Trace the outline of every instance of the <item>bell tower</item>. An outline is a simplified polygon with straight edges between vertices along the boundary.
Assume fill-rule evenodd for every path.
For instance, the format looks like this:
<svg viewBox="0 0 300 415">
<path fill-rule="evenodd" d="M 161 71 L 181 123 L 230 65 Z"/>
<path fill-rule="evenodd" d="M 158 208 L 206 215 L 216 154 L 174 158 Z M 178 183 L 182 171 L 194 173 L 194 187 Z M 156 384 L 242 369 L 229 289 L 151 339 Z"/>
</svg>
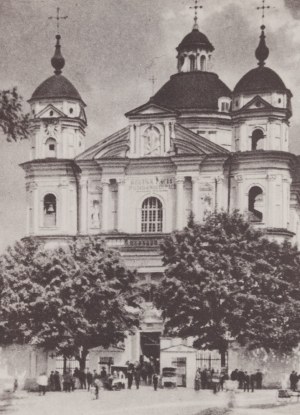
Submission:
<svg viewBox="0 0 300 415">
<path fill-rule="evenodd" d="M 62 55 L 60 42 L 61 36 L 57 33 L 56 38 L 55 53 L 51 60 L 51 63 L 54 69 L 54 75 L 44 81 L 37 87 L 29 101 L 32 117 L 31 122 L 32 126 L 31 147 L 30 160 L 51 158 L 64 159 L 72 159 L 84 150 L 85 144 L 85 130 L 87 123 L 85 112 L 85 104 L 76 88 L 67 78 L 62 75 L 62 70 L 65 65 L 65 60 Z"/>
</svg>

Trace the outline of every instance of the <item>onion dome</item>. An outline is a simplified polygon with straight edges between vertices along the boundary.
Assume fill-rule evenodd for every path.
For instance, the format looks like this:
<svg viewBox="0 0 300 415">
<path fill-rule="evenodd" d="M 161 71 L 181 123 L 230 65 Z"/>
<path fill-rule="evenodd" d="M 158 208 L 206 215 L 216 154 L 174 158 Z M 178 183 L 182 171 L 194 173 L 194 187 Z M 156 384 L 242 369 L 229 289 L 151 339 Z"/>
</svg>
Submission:
<svg viewBox="0 0 300 415">
<path fill-rule="evenodd" d="M 46 99 L 68 99 L 80 101 L 85 105 L 79 93 L 72 83 L 65 77 L 61 73 L 63 68 L 65 64 L 65 60 L 61 54 L 60 35 L 56 35 L 57 42 L 56 42 L 54 55 L 51 60 L 51 64 L 55 70 L 54 73 L 56 74 L 48 78 L 37 87 L 33 93 L 32 96 L 28 102 L 31 102 L 35 100 Z"/>
<path fill-rule="evenodd" d="M 218 99 L 221 97 L 227 97 L 231 98 L 231 91 L 219 78 L 215 73 L 198 71 L 196 72 L 182 72 L 171 76 L 170 80 L 151 98 L 151 101 L 158 105 L 172 109 L 180 110 L 187 109 L 198 109 L 210 111 L 218 111 Z"/>
<path fill-rule="evenodd" d="M 207 51 L 212 52 L 214 49 L 213 45 L 210 42 L 206 36 L 206 35 L 200 32 L 197 27 L 194 27 L 192 31 L 187 35 L 186 35 L 177 48 L 177 51 L 180 52 L 183 50 L 191 50 L 196 48 L 203 49 Z"/>
</svg>

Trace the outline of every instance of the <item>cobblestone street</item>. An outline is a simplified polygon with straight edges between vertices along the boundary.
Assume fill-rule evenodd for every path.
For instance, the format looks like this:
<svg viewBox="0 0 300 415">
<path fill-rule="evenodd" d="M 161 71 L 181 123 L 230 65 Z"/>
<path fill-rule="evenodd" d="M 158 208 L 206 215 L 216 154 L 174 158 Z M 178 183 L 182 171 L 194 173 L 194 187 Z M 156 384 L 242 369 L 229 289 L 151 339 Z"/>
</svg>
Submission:
<svg viewBox="0 0 300 415">
<path fill-rule="evenodd" d="M 227 406 L 229 396 L 226 392 L 213 395 L 211 391 L 203 391 L 197 392 L 188 389 L 162 390 L 155 392 L 150 388 L 143 387 L 139 390 L 126 390 L 119 392 L 100 391 L 99 400 L 94 400 L 89 392 L 83 391 L 76 391 L 70 394 L 62 393 L 48 393 L 44 396 L 33 393 L 20 392 L 13 401 L 12 406 L 7 410 L 7 414 L 12 413 L 19 415 L 87 415 L 91 414 L 114 415 L 195 415 L 208 408 L 223 408 Z M 236 407 L 231 415 L 298 415 L 300 410 L 300 403 L 277 404 L 276 391 L 257 391 L 253 394 L 236 393 Z"/>
</svg>

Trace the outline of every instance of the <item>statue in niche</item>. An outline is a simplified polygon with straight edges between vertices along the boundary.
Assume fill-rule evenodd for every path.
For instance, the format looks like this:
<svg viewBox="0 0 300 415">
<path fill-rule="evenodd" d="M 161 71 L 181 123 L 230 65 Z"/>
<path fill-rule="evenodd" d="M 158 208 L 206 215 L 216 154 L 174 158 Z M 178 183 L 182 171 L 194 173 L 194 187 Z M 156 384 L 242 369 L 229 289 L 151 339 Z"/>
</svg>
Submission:
<svg viewBox="0 0 300 415">
<path fill-rule="evenodd" d="M 147 156 L 157 156 L 161 154 L 161 139 L 160 134 L 157 128 L 150 126 L 145 132 L 143 138 L 144 136 L 144 155 Z"/>
<path fill-rule="evenodd" d="M 101 227 L 100 226 L 100 208 L 99 201 L 94 199 L 91 211 L 91 221 L 92 227 L 97 228 Z"/>
</svg>

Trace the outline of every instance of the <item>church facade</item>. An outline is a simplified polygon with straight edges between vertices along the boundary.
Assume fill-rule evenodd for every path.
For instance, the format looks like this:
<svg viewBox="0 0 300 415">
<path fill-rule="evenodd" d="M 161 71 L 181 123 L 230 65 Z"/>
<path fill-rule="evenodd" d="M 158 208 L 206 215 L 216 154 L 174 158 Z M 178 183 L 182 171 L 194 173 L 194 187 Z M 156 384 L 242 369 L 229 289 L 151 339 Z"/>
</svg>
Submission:
<svg viewBox="0 0 300 415">
<path fill-rule="evenodd" d="M 74 236 L 99 235 L 106 239 L 108 245 L 119 250 L 127 266 L 138 271 L 141 283 L 149 287 L 149 302 L 140 331 L 126 340 L 124 349 L 98 350 L 90 352 L 90 364 L 104 364 L 105 359 L 112 358 L 116 364 L 123 364 L 128 360 L 138 361 L 141 354 L 162 359 L 168 366 L 182 361 L 180 356 L 205 362 L 186 342 L 176 339 L 161 339 L 162 323 L 158 314 L 151 307 L 151 286 L 160 279 L 164 271 L 159 251 L 159 244 L 165 235 L 186 225 L 189 214 L 193 212 L 196 221 L 202 222 L 208 214 L 216 210 L 232 211 L 238 209 L 257 227 L 265 228 L 270 237 L 280 241 L 287 239 L 298 244 L 300 240 L 300 217 L 299 158 L 289 151 L 289 121 L 292 115 L 291 102 L 292 94 L 277 73 L 265 65 L 269 52 L 265 40 L 265 26 L 261 27 L 260 42 L 255 54 L 259 64 L 243 76 L 232 92 L 211 69 L 211 59 L 215 49 L 206 36 L 200 32 L 196 22 L 191 32 L 185 36 L 177 48 L 177 72 L 144 104 L 126 113 L 127 126 L 85 150 L 86 106 L 75 86 L 61 73 L 65 63 L 58 34 L 54 57 L 51 61 L 56 73 L 38 86 L 29 100 L 32 116 L 32 127 L 30 160 L 21 166 L 25 170 L 27 198 L 27 235 L 40 238 L 49 246 L 63 243 Z"/>
</svg>

